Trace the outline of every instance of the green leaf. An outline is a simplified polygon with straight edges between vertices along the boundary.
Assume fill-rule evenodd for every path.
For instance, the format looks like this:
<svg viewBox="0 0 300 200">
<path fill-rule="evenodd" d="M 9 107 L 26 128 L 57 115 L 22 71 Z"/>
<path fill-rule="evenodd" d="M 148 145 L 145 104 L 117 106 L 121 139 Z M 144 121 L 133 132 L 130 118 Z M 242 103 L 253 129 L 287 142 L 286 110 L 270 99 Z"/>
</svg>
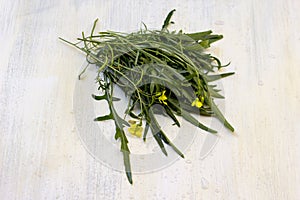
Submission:
<svg viewBox="0 0 300 200">
<path fill-rule="evenodd" d="M 140 117 L 135 114 L 136 113 L 130 112 L 129 111 L 129 116 L 135 119 L 140 119 Z"/>
<path fill-rule="evenodd" d="M 153 126 L 152 127 L 150 123 L 150 128 L 153 135 L 153 136 L 161 149 L 163 153 L 167 156 L 168 156 L 167 152 L 165 148 L 161 138 L 159 136 L 156 131 L 157 131 Z"/>
<path fill-rule="evenodd" d="M 109 116 L 113 118 L 115 123 L 115 130 L 116 130 L 115 134 L 115 138 L 116 140 L 120 138 L 121 144 L 121 150 L 123 153 L 123 157 L 125 168 L 126 175 L 129 182 L 132 184 L 132 176 L 130 162 L 129 156 L 130 152 L 127 144 L 128 142 L 124 131 L 123 128 L 125 125 L 129 125 L 128 122 L 127 122 L 118 115 L 113 105 L 112 96 L 113 90 L 113 86 L 114 85 L 110 84 L 110 87 L 105 89 L 105 94 L 107 98 L 111 114 Z M 104 74 L 104 79 L 107 83 L 107 74 Z"/>
<path fill-rule="evenodd" d="M 101 116 L 94 119 L 94 121 L 102 121 L 114 119 L 112 115 L 110 113 L 109 115 Z"/>
<path fill-rule="evenodd" d="M 160 138 L 167 144 L 172 147 L 172 148 L 177 154 L 183 158 L 184 158 L 184 156 L 182 152 L 172 143 L 161 129 L 160 129 L 158 133 L 157 133 Z"/>
<path fill-rule="evenodd" d="M 130 184 L 133 184 L 132 176 L 131 167 L 129 155 L 131 153 L 124 151 L 123 150 L 123 154 L 125 169 L 126 175 L 128 180 Z"/>
<path fill-rule="evenodd" d="M 215 75 L 209 75 L 205 76 L 206 81 L 209 82 L 215 81 L 219 79 L 227 77 L 232 75 L 236 73 L 232 72 L 228 72 L 230 73 L 226 73 Z"/>
<path fill-rule="evenodd" d="M 185 50 L 190 51 L 203 51 L 205 47 L 204 47 L 200 44 L 199 43 L 195 43 L 195 44 L 188 46 L 184 47 Z"/>
<path fill-rule="evenodd" d="M 223 36 L 221 35 L 208 35 L 210 36 L 206 36 L 205 39 L 208 40 L 209 40 L 209 44 L 210 44 L 219 40 L 223 38 Z"/>
<path fill-rule="evenodd" d="M 162 27 L 162 30 L 168 29 L 167 28 L 171 22 L 170 21 L 173 14 L 176 10 L 174 8 L 173 10 L 169 12 L 166 18 Z"/>
<path fill-rule="evenodd" d="M 153 113 L 150 107 L 149 111 L 148 108 L 145 106 L 143 106 L 143 111 L 145 115 L 146 121 L 146 122 L 149 126 L 151 130 L 152 134 L 154 138 L 158 144 L 163 153 L 167 156 L 168 155 L 161 138 L 159 137 L 157 133 L 159 130 L 157 126 L 154 125 L 156 124 L 152 121 L 155 120 Z"/>
<path fill-rule="evenodd" d="M 232 126 L 225 118 L 214 102 L 215 101 L 211 100 L 211 107 L 213 111 L 216 115 L 216 116 L 224 125 L 226 127 L 233 132 L 234 132 L 234 128 Z"/>
<path fill-rule="evenodd" d="M 210 41 L 208 40 L 204 40 L 199 43 L 203 48 L 209 48 L 210 46 Z"/>
<path fill-rule="evenodd" d="M 121 99 L 116 97 L 112 97 L 112 100 L 115 101 L 120 101 Z"/>
<path fill-rule="evenodd" d="M 184 119 L 197 127 L 202 129 L 208 132 L 212 133 L 216 133 L 218 132 L 214 130 L 209 128 L 201 123 L 193 117 L 190 113 L 183 109 L 182 108 L 180 114 Z M 169 103 L 173 106 L 178 109 L 180 109 L 175 103 L 172 102 L 174 101 L 169 100 Z"/>
<path fill-rule="evenodd" d="M 123 153 L 123 157 L 125 169 L 126 175 L 128 180 L 131 184 L 133 183 L 132 178 L 131 168 L 129 155 L 130 153 L 127 143 L 128 143 L 128 141 L 124 132 L 122 128 L 121 130 L 119 127 L 116 127 L 116 133 L 115 137 L 116 139 L 120 138 L 121 142 L 121 152 Z"/>
<path fill-rule="evenodd" d="M 208 86 L 208 89 L 211 97 L 219 98 L 224 99 L 224 96 L 220 94 L 214 89 Z"/>
<path fill-rule="evenodd" d="M 200 40 L 204 40 L 202 39 L 206 37 L 205 36 L 209 35 L 213 32 L 210 30 L 207 31 L 194 33 L 190 33 L 184 34 L 190 37 L 194 40 L 196 41 Z"/>
<path fill-rule="evenodd" d="M 199 128 L 211 133 L 216 133 L 218 132 L 214 130 L 210 128 L 209 128 L 201 123 L 197 120 L 189 113 L 183 110 L 182 110 L 181 114 L 184 119 L 194 125 L 198 127 Z"/>
<path fill-rule="evenodd" d="M 164 106 L 166 112 L 171 118 L 178 127 L 180 127 L 180 123 L 179 122 L 174 114 L 168 106 Z"/>
<path fill-rule="evenodd" d="M 168 156 L 168 154 L 166 150 L 162 141 L 162 140 L 157 133 L 154 133 L 153 135 L 161 150 L 165 156 Z M 152 130 L 151 130 L 152 132 L 154 131 Z"/>
<path fill-rule="evenodd" d="M 179 155 L 183 158 L 184 158 L 184 156 L 180 150 L 169 140 L 162 130 L 155 117 L 151 109 L 149 111 L 149 116 L 151 120 L 151 122 L 149 123 L 151 130 L 154 135 L 155 139 L 158 141 L 159 145 L 164 153 L 167 155 L 164 147 L 162 142 L 160 141 L 162 140 L 167 144 L 172 147 L 173 150 Z"/>
<path fill-rule="evenodd" d="M 209 57 L 216 61 L 218 65 L 214 67 L 217 67 L 219 69 L 223 67 L 226 67 L 230 65 L 230 61 L 228 64 L 224 65 L 222 65 L 220 60 L 216 57 L 212 56 Z"/>
<path fill-rule="evenodd" d="M 148 123 L 146 121 L 146 123 L 143 135 L 143 141 L 145 142 L 146 141 L 146 137 L 149 130 L 149 126 L 150 127 Z"/>
<path fill-rule="evenodd" d="M 92 96 L 95 100 L 99 101 L 97 100 L 107 100 L 107 95 L 105 94 L 101 96 L 92 94 Z"/>
</svg>

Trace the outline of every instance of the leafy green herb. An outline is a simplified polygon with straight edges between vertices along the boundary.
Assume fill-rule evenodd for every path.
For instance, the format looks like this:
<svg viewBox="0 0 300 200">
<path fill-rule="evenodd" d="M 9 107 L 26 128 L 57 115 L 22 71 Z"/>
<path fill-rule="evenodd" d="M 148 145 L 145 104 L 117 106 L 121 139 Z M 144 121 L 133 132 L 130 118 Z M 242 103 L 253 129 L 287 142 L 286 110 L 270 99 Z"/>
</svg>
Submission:
<svg viewBox="0 0 300 200">
<path fill-rule="evenodd" d="M 215 35 L 208 31 L 187 34 L 180 31 L 169 31 L 168 26 L 173 23 L 171 18 L 175 10 L 172 10 L 167 16 L 161 30 L 148 30 L 146 26 L 138 32 L 128 34 L 110 31 L 95 33 L 96 20 L 92 29 L 91 34 L 86 36 L 83 32 L 77 43 L 72 43 L 61 38 L 60 39 L 77 48 L 86 54 L 88 64 L 94 64 L 99 68 L 96 80 L 103 95 L 92 95 L 96 101 L 106 100 L 109 106 L 110 114 L 97 117 L 95 121 L 115 120 L 115 139 L 120 141 L 123 155 L 126 174 L 129 182 L 132 183 L 132 176 L 129 155 L 128 140 L 124 130 L 125 126 L 130 126 L 129 132 L 138 137 L 142 137 L 143 123 L 145 127 L 143 137 L 145 142 L 149 129 L 164 154 L 168 155 L 164 144 L 171 146 L 180 156 L 185 157 L 182 153 L 171 141 L 164 132 L 156 119 L 155 114 L 164 114 L 168 116 L 174 121 L 174 125 L 180 126 L 177 116 L 181 117 L 197 127 L 211 133 L 217 133 L 217 131 L 210 128 L 198 121 L 191 113 L 200 114 L 206 116 L 215 116 L 231 131 L 235 130 L 225 118 L 214 102 L 214 98 L 224 98 L 219 92 L 215 85 L 209 83 L 234 74 L 233 72 L 220 74 L 216 74 L 217 70 L 228 65 L 222 65 L 219 59 L 207 53 L 207 49 L 212 43 L 222 39 L 223 35 Z M 114 101 L 120 100 L 113 96 L 114 86 L 119 86 L 130 99 L 124 117 L 119 116 L 114 107 Z M 163 110 L 154 109 L 157 104 L 163 107 Z M 128 115 L 133 119 L 128 123 L 125 119 Z M 79 79 L 86 69 L 89 65 L 79 74 Z"/>
</svg>

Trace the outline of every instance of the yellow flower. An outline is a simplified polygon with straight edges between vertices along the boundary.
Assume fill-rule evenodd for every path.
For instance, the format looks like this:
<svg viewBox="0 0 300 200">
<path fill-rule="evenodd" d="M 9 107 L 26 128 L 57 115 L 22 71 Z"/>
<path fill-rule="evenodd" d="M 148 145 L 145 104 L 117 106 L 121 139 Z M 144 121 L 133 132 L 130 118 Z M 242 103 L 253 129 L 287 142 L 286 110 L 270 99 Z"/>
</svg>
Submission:
<svg viewBox="0 0 300 200">
<path fill-rule="evenodd" d="M 142 135 L 143 127 L 138 124 L 134 123 L 131 123 L 131 125 L 128 129 L 129 133 L 138 137 L 141 137 Z"/>
<path fill-rule="evenodd" d="M 205 97 L 201 97 L 201 101 L 200 102 L 199 98 L 197 98 L 192 102 L 192 106 L 194 106 L 198 108 L 201 108 L 203 106 L 204 98 Z"/>
<path fill-rule="evenodd" d="M 158 99 L 160 103 L 162 103 L 166 105 L 167 105 L 167 102 L 164 102 L 167 100 L 167 96 L 165 94 L 166 90 L 165 90 L 163 91 L 161 92 L 163 93 L 158 93 L 158 95 L 160 95 Z"/>
</svg>

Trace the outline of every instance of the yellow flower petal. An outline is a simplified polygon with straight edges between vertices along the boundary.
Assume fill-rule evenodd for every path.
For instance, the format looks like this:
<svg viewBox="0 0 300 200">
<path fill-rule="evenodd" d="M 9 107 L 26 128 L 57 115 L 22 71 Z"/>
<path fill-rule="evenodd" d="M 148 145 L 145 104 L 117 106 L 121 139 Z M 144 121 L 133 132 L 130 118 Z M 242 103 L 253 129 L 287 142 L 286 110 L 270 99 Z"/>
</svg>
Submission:
<svg viewBox="0 0 300 200">
<path fill-rule="evenodd" d="M 194 106 L 196 105 L 196 100 L 194 100 L 191 105 Z"/>
<path fill-rule="evenodd" d="M 143 127 L 138 124 L 131 124 L 131 125 L 128 129 L 128 131 L 129 133 L 138 137 L 141 137 L 142 135 Z"/>
<path fill-rule="evenodd" d="M 142 133 L 143 129 L 144 128 L 140 127 L 141 131 L 137 131 L 135 135 L 140 138 L 141 136 L 142 138 Z"/>
<path fill-rule="evenodd" d="M 166 105 L 167 105 L 167 102 L 164 102 L 168 99 L 167 96 L 165 94 L 166 91 L 164 91 L 166 90 L 162 91 L 162 93 L 159 97 L 158 99 L 160 103 L 162 103 Z"/>
<path fill-rule="evenodd" d="M 203 105 L 204 98 L 202 96 L 201 100 L 200 102 L 199 98 L 197 98 L 192 102 L 192 106 L 194 106 L 198 108 L 201 108 Z M 202 97 L 203 98 L 203 102 L 202 99 Z"/>
<path fill-rule="evenodd" d="M 202 101 L 201 103 L 200 101 L 196 103 L 196 107 L 201 108 L 203 106 Z"/>
</svg>

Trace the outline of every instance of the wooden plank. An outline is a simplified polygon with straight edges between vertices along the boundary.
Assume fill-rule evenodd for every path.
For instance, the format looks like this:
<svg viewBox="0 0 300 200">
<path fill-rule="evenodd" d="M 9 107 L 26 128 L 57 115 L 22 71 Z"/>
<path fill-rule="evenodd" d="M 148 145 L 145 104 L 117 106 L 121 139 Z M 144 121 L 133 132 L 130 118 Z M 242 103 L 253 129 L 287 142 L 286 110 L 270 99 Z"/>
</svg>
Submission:
<svg viewBox="0 0 300 200">
<path fill-rule="evenodd" d="M 0 67 L 0 199 L 242 199 L 300 199 L 300 176 L 298 172 L 300 165 L 300 126 L 298 122 L 300 118 L 300 59 L 299 55 L 300 27 L 299 1 L 287 0 L 263 1 L 178 1 L 116 1 L 89 0 L 85 1 L 57 1 L 53 0 L 11 1 L 0 0 L 0 42 L 1 46 Z M 185 160 L 180 159 L 167 168 L 152 173 L 134 174 L 134 185 L 129 185 L 123 173 L 104 166 L 86 151 L 77 133 L 72 104 L 74 89 L 79 69 L 85 65 L 84 55 L 57 40 L 59 36 L 72 40 L 80 36 L 81 31 L 89 31 L 95 18 L 99 18 L 99 30 L 134 31 L 141 27 L 141 21 L 145 22 L 149 28 L 160 28 L 167 13 L 174 8 L 178 10 L 174 13 L 175 29 L 182 29 L 186 32 L 211 29 L 224 35 L 224 39 L 212 46 L 213 53 L 225 61 L 231 61 L 231 65 L 224 71 L 235 71 L 236 75 L 228 78 L 222 82 L 226 99 L 222 107 L 227 117 L 236 129 L 236 137 L 222 128 L 217 145 L 207 157 L 201 158 L 199 149 L 206 137 L 201 131 L 185 155 Z M 221 127 L 216 122 L 212 124 Z"/>
</svg>

